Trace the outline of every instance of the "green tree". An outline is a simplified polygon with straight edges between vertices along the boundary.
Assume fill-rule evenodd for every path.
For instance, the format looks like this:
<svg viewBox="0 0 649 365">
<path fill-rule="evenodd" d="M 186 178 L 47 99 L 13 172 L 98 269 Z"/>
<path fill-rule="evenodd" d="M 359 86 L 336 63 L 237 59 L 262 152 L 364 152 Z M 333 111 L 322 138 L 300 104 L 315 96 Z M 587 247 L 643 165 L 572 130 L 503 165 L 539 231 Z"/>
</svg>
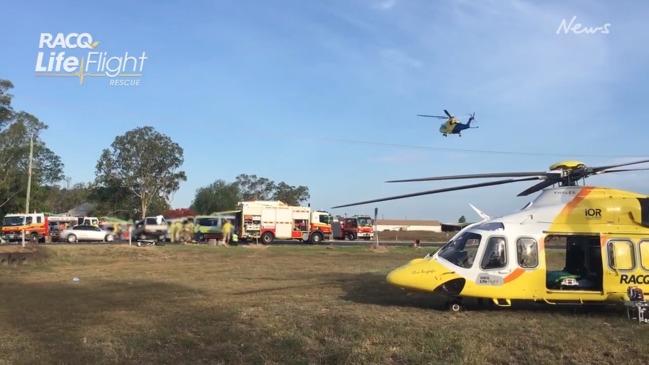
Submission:
<svg viewBox="0 0 649 365">
<path fill-rule="evenodd" d="M 134 129 L 116 137 L 109 149 L 104 149 L 96 165 L 96 185 L 101 188 L 107 188 L 111 191 L 123 193 L 127 191 L 130 196 L 134 196 L 138 200 L 140 214 L 143 219 L 150 211 L 151 206 L 157 211 L 164 207 L 154 207 L 162 201 L 166 207 L 162 211 L 168 208 L 167 202 L 170 194 L 178 190 L 181 181 L 186 181 L 185 171 L 179 171 L 183 161 L 183 149 L 169 137 L 148 126 Z"/>
<path fill-rule="evenodd" d="M 9 93 L 9 90 L 13 88 L 13 84 L 8 80 L 4 80 L 0 79 L 0 128 L 4 127 L 6 123 L 13 119 L 14 112 L 11 103 L 13 95 Z"/>
<path fill-rule="evenodd" d="M 81 204 L 90 201 L 90 196 L 92 191 L 88 184 L 79 183 L 72 186 L 63 188 L 58 185 L 43 187 L 35 198 L 35 203 L 40 204 L 43 208 L 39 210 L 55 213 L 64 213 Z"/>
<path fill-rule="evenodd" d="M 240 193 L 238 184 L 234 183 L 228 183 L 223 180 L 218 180 L 206 187 L 199 188 L 192 203 L 191 208 L 195 211 L 202 214 L 209 214 L 215 212 L 235 209 L 240 198 Z"/>
<path fill-rule="evenodd" d="M 284 182 L 279 182 L 281 183 L 276 184 L 272 199 L 275 200 L 279 200 L 286 203 L 290 205 L 298 205 L 309 200 L 310 196 L 308 187 L 304 186 L 291 186 Z"/>
<path fill-rule="evenodd" d="M 292 186 L 284 182 L 276 183 L 270 179 L 253 175 L 240 174 L 237 178 L 235 182 L 229 183 L 223 180 L 218 180 L 208 186 L 200 188 L 197 191 L 191 206 L 192 209 L 202 214 L 235 209 L 239 201 L 264 200 L 279 200 L 291 205 L 299 205 L 310 198 L 309 189 L 305 186 Z"/>
<path fill-rule="evenodd" d="M 463 215 L 458 219 L 458 223 L 462 224 L 466 223 L 466 219 L 464 215 Z"/>
<path fill-rule="evenodd" d="M 253 175 L 241 174 L 236 177 L 235 185 L 237 183 L 241 195 L 241 199 L 245 201 L 258 200 L 271 200 L 276 189 L 276 184 L 270 179 Z"/>
<path fill-rule="evenodd" d="M 59 156 L 49 149 L 40 138 L 40 133 L 48 127 L 35 116 L 23 111 L 15 112 L 11 105 L 12 95 L 8 92 L 13 86 L 8 80 L 0 80 L 0 214 L 4 215 L 9 212 L 24 211 L 24 200 L 26 189 L 30 138 L 34 138 L 34 155 L 32 175 L 32 190 L 31 209 L 42 210 L 45 206 L 40 198 L 48 187 L 63 179 L 63 164 Z"/>
</svg>

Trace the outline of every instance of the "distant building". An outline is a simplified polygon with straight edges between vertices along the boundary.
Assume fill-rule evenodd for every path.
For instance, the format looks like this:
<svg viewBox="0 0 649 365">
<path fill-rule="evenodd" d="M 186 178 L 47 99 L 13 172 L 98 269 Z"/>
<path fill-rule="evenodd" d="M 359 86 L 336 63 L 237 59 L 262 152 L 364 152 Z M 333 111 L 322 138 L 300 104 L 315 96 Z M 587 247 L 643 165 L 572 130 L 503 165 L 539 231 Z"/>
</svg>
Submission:
<svg viewBox="0 0 649 365">
<path fill-rule="evenodd" d="M 441 223 L 436 220 L 407 220 L 385 219 L 377 219 L 376 223 L 377 231 L 422 231 L 441 232 Z"/>
</svg>

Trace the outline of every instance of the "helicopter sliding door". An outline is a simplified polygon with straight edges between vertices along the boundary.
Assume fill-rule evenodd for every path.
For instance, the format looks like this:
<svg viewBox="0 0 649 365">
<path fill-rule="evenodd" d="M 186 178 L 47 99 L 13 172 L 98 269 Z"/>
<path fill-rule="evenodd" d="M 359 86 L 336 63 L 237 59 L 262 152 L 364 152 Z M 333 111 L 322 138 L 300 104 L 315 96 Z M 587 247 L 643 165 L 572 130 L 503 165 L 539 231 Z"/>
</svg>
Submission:
<svg viewBox="0 0 649 365">
<path fill-rule="evenodd" d="M 546 254 L 546 288 L 550 290 L 589 291 L 601 292 L 603 287 L 603 272 L 600 237 L 599 235 L 548 235 L 545 240 Z"/>
</svg>

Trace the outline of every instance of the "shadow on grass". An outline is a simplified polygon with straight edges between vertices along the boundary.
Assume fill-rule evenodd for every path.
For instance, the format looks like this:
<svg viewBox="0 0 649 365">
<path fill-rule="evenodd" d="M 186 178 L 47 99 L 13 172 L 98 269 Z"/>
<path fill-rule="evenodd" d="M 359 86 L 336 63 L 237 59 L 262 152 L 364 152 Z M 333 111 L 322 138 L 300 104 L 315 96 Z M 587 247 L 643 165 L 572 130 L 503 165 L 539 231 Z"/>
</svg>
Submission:
<svg viewBox="0 0 649 365">
<path fill-rule="evenodd" d="M 388 306 L 399 306 L 423 308 L 441 310 L 446 309 L 447 298 L 429 293 L 409 292 L 393 286 L 387 283 L 384 274 L 374 273 L 363 273 L 355 275 L 347 274 L 345 275 L 337 274 L 336 277 L 341 276 L 341 287 L 345 293 L 342 298 L 356 303 L 369 304 Z"/>
<path fill-rule="evenodd" d="M 278 334 L 259 323 L 242 317 L 240 313 L 232 308 L 210 304 L 199 304 L 203 297 L 201 292 L 184 286 L 147 281 L 90 283 L 82 281 L 77 284 L 32 284 L 0 283 L 0 362 L 15 363 L 252 363 L 307 361 L 308 355 L 304 352 L 301 338 Z"/>
<path fill-rule="evenodd" d="M 387 283 L 385 275 L 377 273 L 363 273 L 355 275 L 347 275 L 336 274 L 345 293 L 342 299 L 357 303 L 390 306 L 410 307 L 443 311 L 448 310 L 448 297 L 431 293 L 409 291 L 395 287 Z M 625 311 L 622 306 L 615 304 L 603 304 L 599 303 L 583 305 L 573 304 L 550 305 L 543 302 L 521 301 L 514 301 L 511 307 L 498 307 L 488 299 L 481 300 L 473 298 L 463 298 L 462 302 L 465 309 L 469 311 L 525 311 L 550 312 L 583 315 L 592 315 L 606 317 L 614 316 L 619 317 Z"/>
</svg>

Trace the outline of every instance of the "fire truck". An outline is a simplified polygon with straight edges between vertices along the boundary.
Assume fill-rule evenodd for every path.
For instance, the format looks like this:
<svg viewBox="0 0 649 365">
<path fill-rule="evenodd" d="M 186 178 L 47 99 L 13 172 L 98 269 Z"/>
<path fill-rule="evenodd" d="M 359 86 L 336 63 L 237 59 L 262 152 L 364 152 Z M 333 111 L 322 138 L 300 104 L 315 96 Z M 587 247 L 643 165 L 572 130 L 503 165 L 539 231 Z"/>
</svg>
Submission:
<svg viewBox="0 0 649 365">
<path fill-rule="evenodd" d="M 49 236 L 49 230 L 48 217 L 42 213 L 31 213 L 29 214 L 8 214 L 4 217 L 2 227 L 2 235 L 4 240 L 11 241 L 22 240 L 23 231 L 25 234 L 25 239 L 32 240 L 44 241 L 47 236 Z"/>
<path fill-rule="evenodd" d="M 331 234 L 331 215 L 327 212 L 314 210 L 309 207 L 290 206 L 280 201 L 250 201 L 246 202 L 240 202 L 238 206 L 239 210 L 235 214 L 235 229 L 241 239 L 248 240 L 259 240 L 265 244 L 271 244 L 275 239 L 282 240 L 299 240 L 304 242 L 319 243 L 330 238 Z"/>
<path fill-rule="evenodd" d="M 355 240 L 358 238 L 368 240 L 372 239 L 374 236 L 374 230 L 372 217 L 367 216 L 355 216 L 351 217 L 337 217 L 333 220 L 332 225 L 333 238 L 341 240 Z"/>
</svg>

